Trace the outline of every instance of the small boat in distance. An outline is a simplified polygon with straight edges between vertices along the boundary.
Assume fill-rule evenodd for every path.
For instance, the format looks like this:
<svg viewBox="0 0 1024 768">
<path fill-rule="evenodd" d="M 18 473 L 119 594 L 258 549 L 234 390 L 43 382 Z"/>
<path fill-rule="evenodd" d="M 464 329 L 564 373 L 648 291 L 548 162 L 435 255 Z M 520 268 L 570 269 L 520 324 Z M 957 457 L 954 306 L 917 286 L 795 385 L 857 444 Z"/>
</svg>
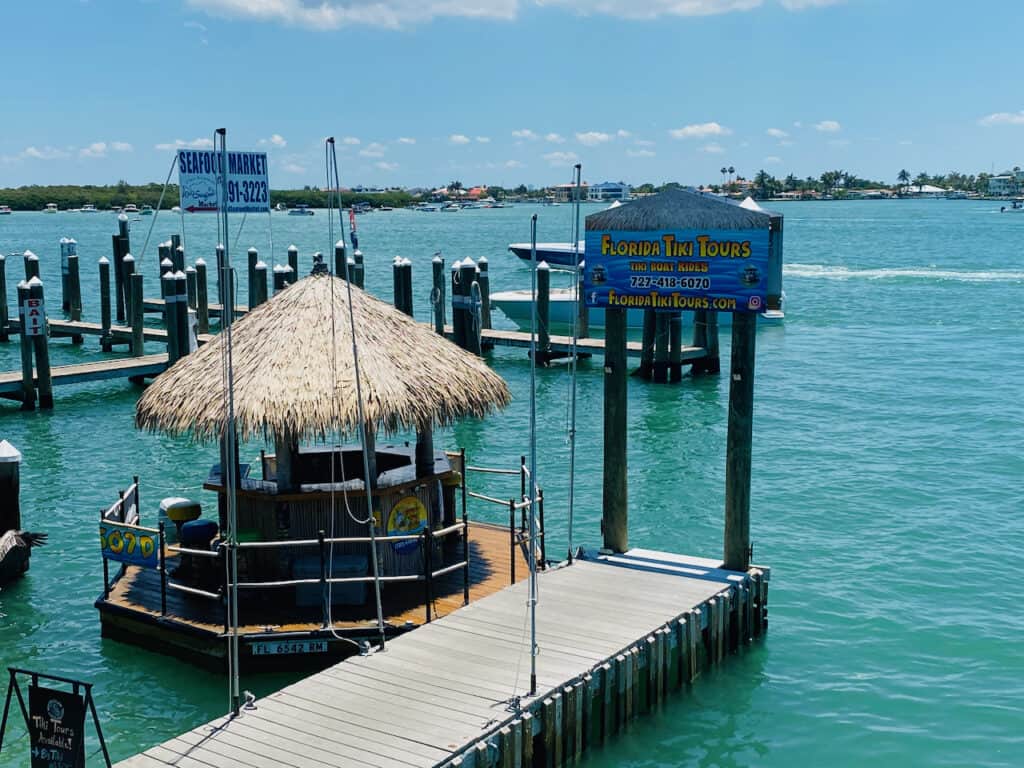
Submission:
<svg viewBox="0 0 1024 768">
<path fill-rule="evenodd" d="M 127 215 L 136 214 L 140 213 L 138 207 L 134 204 L 129 203 L 124 206 L 121 210 L 121 212 Z"/>
<path fill-rule="evenodd" d="M 81 211 L 83 213 L 94 213 L 99 212 L 95 204 L 87 203 L 82 206 Z"/>
<path fill-rule="evenodd" d="M 551 267 L 574 268 L 574 252 L 572 243 L 566 242 L 536 243 L 536 254 L 537 262 L 546 261 Z M 513 254 L 527 262 L 531 261 L 531 242 L 512 243 L 507 247 Z M 580 240 L 578 244 L 578 259 L 582 260 L 584 253 L 584 241 Z"/>
<path fill-rule="evenodd" d="M 1024 213 L 1024 200 L 1016 199 L 1012 201 L 1010 206 L 1000 206 L 1000 212 L 1005 213 Z"/>
<path fill-rule="evenodd" d="M 314 211 L 306 204 L 299 204 L 287 211 L 287 215 L 292 216 L 310 216 L 314 215 Z"/>
<path fill-rule="evenodd" d="M 53 203 L 47 203 L 45 207 L 42 212 L 49 214 L 53 214 L 58 213 L 58 208 L 57 204 Z"/>
<path fill-rule="evenodd" d="M 287 206 L 286 206 L 282 203 L 278 202 L 273 208 L 274 211 L 282 212 L 287 210 Z"/>
<path fill-rule="evenodd" d="M 144 204 L 139 211 L 139 216 L 144 216 L 153 215 L 154 211 L 153 207 L 147 204 Z"/>
<path fill-rule="evenodd" d="M 12 215 L 12 209 L 7 205 L 0 205 L 0 215 Z"/>
</svg>

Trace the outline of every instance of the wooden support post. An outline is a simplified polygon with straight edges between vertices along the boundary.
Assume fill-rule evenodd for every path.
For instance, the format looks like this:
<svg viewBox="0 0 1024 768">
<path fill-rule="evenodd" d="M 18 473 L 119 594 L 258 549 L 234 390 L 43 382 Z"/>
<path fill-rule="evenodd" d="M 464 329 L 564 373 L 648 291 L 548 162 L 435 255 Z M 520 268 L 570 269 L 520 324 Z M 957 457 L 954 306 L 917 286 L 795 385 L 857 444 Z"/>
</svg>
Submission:
<svg viewBox="0 0 1024 768">
<path fill-rule="evenodd" d="M 403 304 L 403 311 L 412 318 L 414 314 L 413 275 L 411 259 L 403 258 L 401 268 L 402 266 L 403 279 L 402 281 L 404 293 Z"/>
<path fill-rule="evenodd" d="M 539 365 L 547 365 L 551 355 L 550 332 L 550 268 L 546 261 L 541 261 L 536 267 L 536 278 L 537 292 L 536 301 L 537 323 L 537 361 Z"/>
<path fill-rule="evenodd" d="M 268 269 L 267 264 L 262 261 L 258 261 L 254 270 L 254 282 L 253 286 L 256 290 L 250 289 L 251 293 L 255 296 L 255 302 L 252 307 L 258 306 L 267 301 L 268 295 L 267 275 Z"/>
<path fill-rule="evenodd" d="M 651 380 L 653 373 L 656 331 L 656 319 L 654 310 L 643 310 L 643 325 L 641 345 L 641 359 L 640 366 L 634 374 L 644 379 Z"/>
<path fill-rule="evenodd" d="M 255 247 L 250 247 L 247 252 L 247 276 L 248 296 L 247 305 L 250 309 L 257 305 L 257 300 L 258 296 L 257 292 L 255 271 L 256 265 L 259 261 L 258 252 Z"/>
<path fill-rule="evenodd" d="M 198 310 L 197 297 L 197 292 L 198 288 L 197 281 L 197 274 L 194 266 L 189 266 L 185 269 L 186 283 L 187 305 L 191 310 Z"/>
<path fill-rule="evenodd" d="M 298 483 L 295 478 L 294 473 L 295 462 L 297 457 L 299 448 L 297 439 L 284 435 L 274 435 L 276 462 L 276 480 L 278 494 L 294 492 L 298 489 Z"/>
<path fill-rule="evenodd" d="M 627 455 L 627 436 L 626 309 L 608 307 L 605 311 L 604 428 L 603 504 L 602 529 L 604 548 L 620 553 L 628 550 Z"/>
<path fill-rule="evenodd" d="M 667 312 L 655 312 L 655 347 L 652 374 L 653 381 L 660 383 L 668 382 L 669 346 L 669 317 Z"/>
<path fill-rule="evenodd" d="M 176 252 L 178 248 L 182 246 L 182 243 L 180 234 L 172 234 L 168 242 L 170 246 L 172 253 Z M 176 271 L 183 268 L 184 263 L 182 260 L 182 267 L 178 268 L 176 263 Z"/>
<path fill-rule="evenodd" d="M 30 411 L 35 409 L 36 395 L 34 380 L 32 345 L 31 337 L 27 334 L 25 312 L 29 299 L 29 289 L 27 281 L 22 281 L 17 286 L 17 304 L 21 323 L 20 344 L 22 378 L 21 395 L 22 411 Z"/>
<path fill-rule="evenodd" d="M 616 716 L 617 686 L 615 672 L 616 667 L 610 661 L 601 665 L 601 719 L 598 744 L 605 744 L 609 737 L 614 734 L 616 727 Z"/>
<path fill-rule="evenodd" d="M 352 271 L 352 283 L 361 289 L 365 288 L 365 275 L 364 256 L 361 250 L 354 248 L 353 252 L 354 268 Z"/>
<path fill-rule="evenodd" d="M 175 291 L 174 272 L 168 272 L 161 279 L 161 296 L 165 303 L 165 327 L 167 334 L 167 351 L 169 364 L 173 365 L 179 357 L 177 333 L 178 329 L 177 322 L 177 307 Z"/>
<path fill-rule="evenodd" d="M 461 348 L 465 349 L 466 344 L 465 335 L 465 327 L 463 319 L 464 310 L 460 279 L 461 261 L 457 260 L 450 266 L 451 275 L 450 279 L 451 291 L 453 342 Z"/>
<path fill-rule="evenodd" d="M 132 331 L 131 350 L 133 356 L 144 356 L 144 326 L 143 275 L 137 271 L 130 276 L 130 291 L 133 298 L 131 305 L 131 327 Z"/>
<path fill-rule="evenodd" d="M 279 264 L 275 264 L 272 271 L 273 294 L 275 295 L 286 287 L 286 282 L 284 277 L 286 267 Z"/>
<path fill-rule="evenodd" d="M 729 405 L 727 436 L 725 516 L 723 568 L 743 572 L 748 571 L 750 560 L 750 497 L 753 403 L 757 314 L 748 312 L 738 312 L 733 314 Z"/>
<path fill-rule="evenodd" d="M 173 271 L 173 262 L 170 257 L 170 247 L 168 243 L 157 243 L 157 260 L 159 268 L 159 276 L 161 277 L 169 271 Z"/>
<path fill-rule="evenodd" d="M 62 311 L 70 311 L 71 305 L 71 300 L 68 273 L 68 260 L 71 255 L 77 255 L 77 242 L 72 238 L 63 237 L 59 242 L 60 246 L 61 266 L 62 282 L 61 280 L 62 296 Z"/>
<path fill-rule="evenodd" d="M 185 266 L 185 255 L 184 248 L 180 245 L 175 246 L 172 239 L 171 258 L 176 272 L 184 272 Z"/>
<path fill-rule="evenodd" d="M 675 383 L 681 381 L 682 375 L 682 323 L 681 312 L 676 311 L 669 314 L 669 367 L 668 378 L 670 382 Z"/>
<path fill-rule="evenodd" d="M 462 319 L 464 342 L 463 346 L 466 350 L 479 355 L 480 351 L 479 343 L 480 335 L 472 304 L 473 293 L 472 287 L 476 280 L 476 263 L 468 257 L 460 262 L 459 271 L 459 286 L 463 310 Z"/>
<path fill-rule="evenodd" d="M 174 275 L 178 353 L 178 359 L 189 354 L 191 350 L 192 335 L 189 320 L 189 311 L 187 301 L 187 281 L 184 272 L 176 271 Z"/>
<path fill-rule="evenodd" d="M 44 286 L 40 278 L 36 277 L 28 281 L 28 291 L 29 299 L 38 303 L 43 313 L 43 325 L 42 332 L 31 337 L 34 352 L 38 395 L 39 407 L 43 409 L 53 409 L 53 397 L 51 371 L 48 348 L 48 333 L 45 316 Z M 24 318 L 21 333 L 25 334 L 28 324 Z"/>
<path fill-rule="evenodd" d="M 403 307 L 404 295 L 404 290 L 401 284 L 402 280 L 401 267 L 401 257 L 395 256 L 392 262 L 393 294 L 393 306 L 400 311 L 404 311 Z"/>
<path fill-rule="evenodd" d="M 522 717 L 522 758 L 520 764 L 523 768 L 532 768 L 534 765 L 534 745 L 533 722 L 534 717 L 532 713 L 525 712 Z"/>
<path fill-rule="evenodd" d="M 110 261 L 105 257 L 100 257 L 99 262 L 99 278 L 102 334 L 100 339 L 101 349 L 109 353 L 112 349 L 112 340 L 110 332 L 112 309 L 110 275 Z"/>
<path fill-rule="evenodd" d="M 559 764 L 555 762 L 556 720 L 556 710 L 554 698 L 547 698 L 542 703 L 542 718 L 543 768 L 553 768 Z"/>
<path fill-rule="evenodd" d="M 487 257 L 482 255 L 477 262 L 478 271 L 477 280 L 480 285 L 481 299 L 481 327 L 484 329 L 491 329 L 490 285 L 489 284 L 489 263 Z"/>
<path fill-rule="evenodd" d="M 554 706 L 555 724 L 555 732 L 553 741 L 554 753 L 554 762 L 556 766 L 562 766 L 564 759 L 564 742 L 563 733 L 565 725 L 565 706 L 563 697 L 561 693 L 555 693 L 552 697 Z"/>
<path fill-rule="evenodd" d="M 561 691 L 563 707 L 563 732 L 561 736 L 564 758 L 570 762 L 575 751 L 575 739 L 577 723 L 576 717 L 577 713 L 576 707 L 578 696 L 578 689 L 572 685 L 563 686 Z"/>
<path fill-rule="evenodd" d="M 783 217 L 779 215 L 771 215 L 769 222 L 769 236 L 768 269 L 766 280 L 766 309 L 771 310 L 782 310 L 782 273 L 783 251 Z"/>
<path fill-rule="evenodd" d="M 205 260 L 201 258 L 195 262 L 196 286 L 196 304 L 198 332 L 201 334 L 209 334 L 209 305 L 208 282 L 207 266 Z"/>
<path fill-rule="evenodd" d="M 431 296 L 435 332 L 443 336 L 445 331 L 445 294 L 444 261 L 439 253 L 432 258 L 432 268 L 433 286 Z"/>
<path fill-rule="evenodd" d="M 122 279 L 124 295 L 126 315 L 125 322 L 130 323 L 132 315 L 132 305 L 134 298 L 131 292 L 131 275 L 135 273 L 136 267 L 134 256 L 126 253 L 122 260 Z"/>
<path fill-rule="evenodd" d="M 21 530 L 20 504 L 19 500 L 20 488 L 20 466 L 22 459 L 21 453 L 10 443 L 5 440 L 0 440 L 0 530 L 6 532 L 10 530 Z"/>
<path fill-rule="evenodd" d="M 113 266 L 115 284 L 114 299 L 115 316 L 118 323 L 123 325 L 126 320 L 126 315 L 123 270 L 123 257 L 130 252 L 129 222 L 127 215 L 121 213 L 118 217 L 118 225 L 119 231 L 113 253 L 114 257 Z"/>
<path fill-rule="evenodd" d="M 82 318 L 82 306 L 79 258 L 76 252 L 69 254 L 67 261 L 68 271 L 67 277 L 68 289 L 66 296 L 69 303 L 69 319 L 74 322 L 79 322 Z M 71 334 L 72 344 L 82 344 L 84 339 L 82 334 Z"/>
<path fill-rule="evenodd" d="M 0 253 L 0 342 L 9 342 L 9 313 L 7 299 L 6 264 L 6 257 Z"/>
<path fill-rule="evenodd" d="M 716 374 L 720 372 L 720 358 L 718 332 L 718 317 L 717 312 L 710 310 L 696 310 L 694 314 L 693 346 L 703 348 L 706 356 L 693 362 L 691 369 L 692 375 L 711 374 Z"/>
<path fill-rule="evenodd" d="M 227 304 L 224 300 L 225 286 L 224 270 L 225 268 L 225 250 L 223 244 L 218 244 L 215 248 L 216 265 L 215 282 L 217 302 L 221 305 L 222 309 Z M 221 322 L 223 322 L 223 315 L 221 315 Z"/>
<path fill-rule="evenodd" d="M 589 329 L 590 313 L 586 301 L 584 290 L 584 266 L 582 262 L 577 272 L 577 338 L 589 338 Z"/>
<path fill-rule="evenodd" d="M 35 277 L 40 277 L 40 265 L 38 256 L 29 250 L 26 250 L 23 255 L 25 271 L 25 280 L 28 281 Z"/>
<path fill-rule="evenodd" d="M 416 434 L 415 457 L 416 477 L 425 477 L 434 474 L 434 454 L 432 428 L 428 425 L 426 428 L 419 429 Z"/>
<path fill-rule="evenodd" d="M 348 267 L 346 252 L 346 246 L 343 240 L 339 239 L 335 244 L 334 249 L 334 272 L 335 276 L 345 279 L 351 279 Z"/>
<path fill-rule="evenodd" d="M 293 271 L 294 275 L 298 275 L 298 270 L 299 266 L 298 261 L 299 256 L 297 247 L 293 244 L 287 248 L 287 256 L 288 264 Z"/>
<path fill-rule="evenodd" d="M 615 685 L 615 699 L 614 732 L 616 733 L 623 729 L 626 719 L 626 703 L 627 675 L 630 662 L 627 652 L 616 656 L 614 669 Z"/>
</svg>

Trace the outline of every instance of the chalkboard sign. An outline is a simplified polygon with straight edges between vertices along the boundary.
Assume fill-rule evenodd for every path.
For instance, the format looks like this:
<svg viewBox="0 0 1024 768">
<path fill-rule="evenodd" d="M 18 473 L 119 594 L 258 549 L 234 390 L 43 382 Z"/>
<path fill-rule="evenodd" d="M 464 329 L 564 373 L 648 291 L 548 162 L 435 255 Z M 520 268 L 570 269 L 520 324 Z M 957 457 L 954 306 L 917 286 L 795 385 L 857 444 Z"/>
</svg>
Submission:
<svg viewBox="0 0 1024 768">
<path fill-rule="evenodd" d="M 29 723 L 31 768 L 84 768 L 84 752 L 85 701 L 80 695 L 36 685 L 29 685 Z"/>
</svg>

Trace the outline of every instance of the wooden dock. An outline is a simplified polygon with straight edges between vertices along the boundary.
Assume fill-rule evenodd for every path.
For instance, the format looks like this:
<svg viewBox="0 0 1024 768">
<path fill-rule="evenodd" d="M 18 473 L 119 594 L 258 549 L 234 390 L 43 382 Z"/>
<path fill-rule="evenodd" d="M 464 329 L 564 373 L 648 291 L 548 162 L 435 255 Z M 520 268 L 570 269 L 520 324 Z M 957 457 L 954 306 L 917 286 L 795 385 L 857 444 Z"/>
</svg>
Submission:
<svg viewBox="0 0 1024 768">
<path fill-rule="evenodd" d="M 537 695 L 528 696 L 530 665 L 528 631 L 527 583 L 520 582 L 390 642 L 385 652 L 353 657 L 257 701 L 235 718 L 221 718 L 119 763 L 120 768 L 232 768 L 388 766 L 488 767 L 559 766 L 576 761 L 583 752 L 601 744 L 639 715 L 656 710 L 670 693 L 683 687 L 706 666 L 717 664 L 729 653 L 762 633 L 766 625 L 767 572 L 756 567 L 745 573 L 721 571 L 714 561 L 640 550 L 614 556 L 589 555 L 539 575 Z"/>
<path fill-rule="evenodd" d="M 529 349 L 531 345 L 531 337 L 529 333 L 519 331 L 484 329 L 481 333 L 482 342 L 486 345 L 512 347 Z M 604 354 L 605 343 L 603 338 L 583 338 L 576 341 L 577 354 L 591 356 Z M 569 357 L 572 349 L 572 337 L 562 335 L 551 335 L 550 340 L 550 354 L 559 357 Z M 704 358 L 708 354 L 704 348 L 695 346 L 683 346 L 681 350 L 681 361 L 686 362 Z M 632 357 L 640 357 L 643 351 L 642 342 L 630 340 L 627 344 L 627 356 Z M 451 326 L 446 326 L 446 335 L 452 336 Z"/>
<path fill-rule="evenodd" d="M 84 321 L 56 320 L 48 319 L 47 324 L 51 338 L 83 336 L 93 336 L 102 337 L 107 334 L 102 324 Z M 112 324 L 109 329 L 109 335 L 115 343 L 130 343 L 132 336 L 132 329 L 128 326 Z M 167 343 L 169 335 L 165 329 L 149 326 L 145 326 L 143 332 L 144 341 L 150 342 Z M 22 332 L 20 320 L 13 319 L 8 322 L 8 333 L 13 334 Z M 201 346 L 214 338 L 214 334 L 196 334 L 197 341 Z"/>
<path fill-rule="evenodd" d="M 53 386 L 84 383 L 119 378 L 141 379 L 155 377 L 168 368 L 168 358 L 166 354 L 155 354 L 140 357 L 112 359 L 52 367 L 51 372 Z M 22 371 L 0 372 L 0 397 L 9 399 L 20 400 L 22 388 Z"/>
</svg>

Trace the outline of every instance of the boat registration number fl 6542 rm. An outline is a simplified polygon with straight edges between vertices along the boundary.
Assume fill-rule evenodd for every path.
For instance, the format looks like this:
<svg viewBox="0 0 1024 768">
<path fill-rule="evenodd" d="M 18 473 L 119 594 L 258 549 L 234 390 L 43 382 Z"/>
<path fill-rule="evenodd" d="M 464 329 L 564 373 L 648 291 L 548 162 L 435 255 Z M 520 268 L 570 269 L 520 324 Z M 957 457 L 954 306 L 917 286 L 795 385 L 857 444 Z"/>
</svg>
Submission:
<svg viewBox="0 0 1024 768">
<path fill-rule="evenodd" d="M 253 656 L 323 653 L 327 653 L 327 640 L 302 640 L 300 641 L 254 642 L 251 646 Z"/>
</svg>

